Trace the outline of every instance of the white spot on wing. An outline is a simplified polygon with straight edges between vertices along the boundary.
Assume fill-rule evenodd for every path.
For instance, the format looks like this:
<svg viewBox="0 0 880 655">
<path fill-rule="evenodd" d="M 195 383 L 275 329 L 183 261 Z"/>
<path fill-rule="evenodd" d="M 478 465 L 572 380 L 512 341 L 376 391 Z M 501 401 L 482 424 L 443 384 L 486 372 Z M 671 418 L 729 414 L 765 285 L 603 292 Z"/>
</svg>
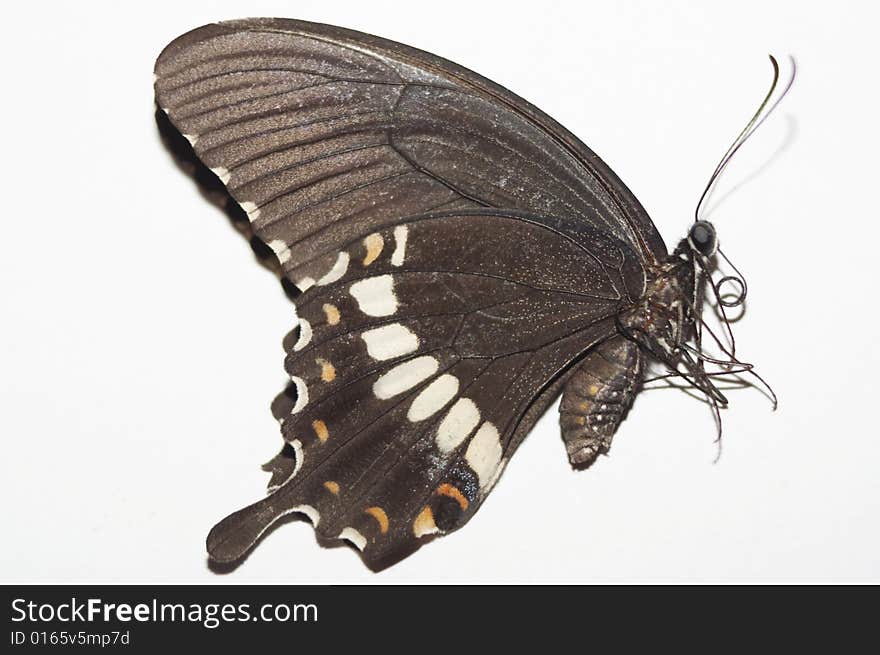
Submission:
<svg viewBox="0 0 880 655">
<path fill-rule="evenodd" d="M 285 263 L 290 259 L 291 255 L 290 251 L 286 243 L 282 240 L 271 240 L 268 244 L 275 254 L 281 264 Z"/>
<path fill-rule="evenodd" d="M 198 139 L 198 135 L 194 134 L 183 134 L 184 138 L 193 146 L 195 145 Z"/>
<path fill-rule="evenodd" d="M 450 452 L 463 442 L 480 421 L 480 413 L 474 402 L 468 398 L 460 398 L 449 410 L 438 427 L 436 441 L 438 448 L 444 453 Z"/>
<path fill-rule="evenodd" d="M 427 535 L 439 533 L 439 529 L 435 526 L 420 526 L 416 529 L 414 533 L 417 538 Z"/>
<path fill-rule="evenodd" d="M 423 356 L 399 364 L 377 379 L 373 386 L 373 392 L 379 399 L 387 399 L 406 391 L 417 385 L 434 374 L 439 369 L 439 363 L 437 359 L 431 356 Z"/>
<path fill-rule="evenodd" d="M 299 512 L 306 515 L 311 522 L 313 527 L 317 527 L 320 520 L 320 513 L 311 505 L 304 504 L 291 508 L 291 511 L 295 512 Z"/>
<path fill-rule="evenodd" d="M 297 398 L 294 406 L 291 411 L 291 414 L 299 413 L 308 403 L 308 389 L 305 381 L 301 378 L 295 375 L 290 377 L 296 388 L 297 394 Z"/>
<path fill-rule="evenodd" d="M 304 456 L 301 442 L 297 439 L 294 439 L 289 442 L 295 453 L 295 464 L 294 469 L 288 477 L 280 484 L 269 487 L 267 491 L 270 494 L 275 492 L 290 480 L 295 477 L 301 468 L 304 461 Z"/>
<path fill-rule="evenodd" d="M 301 441 L 299 439 L 295 439 L 289 442 L 295 453 L 295 466 L 294 470 L 289 479 L 295 476 L 299 471 L 304 461 L 304 457 L 302 445 Z"/>
<path fill-rule="evenodd" d="M 330 271 L 327 273 L 317 281 L 317 285 L 328 285 L 342 278 L 347 270 L 349 263 L 349 254 L 343 251 L 338 254 L 337 259 Z"/>
<path fill-rule="evenodd" d="M 374 360 L 386 360 L 401 356 L 414 351 L 419 347 L 419 339 L 411 330 L 400 324 L 394 323 L 363 332 L 361 336 L 366 344 L 368 353 Z"/>
<path fill-rule="evenodd" d="M 501 461 L 502 451 L 499 434 L 495 426 L 489 422 L 485 422 L 474 435 L 465 453 L 465 460 L 478 476 L 481 488 L 485 490 L 494 480 Z"/>
<path fill-rule="evenodd" d="M 312 328 L 308 320 L 300 317 L 299 322 L 300 328 L 298 340 L 293 347 L 293 351 L 298 351 L 305 347 L 310 341 L 313 335 Z"/>
<path fill-rule="evenodd" d="M 252 224 L 260 215 L 260 210 L 258 206 L 253 202 L 249 201 L 243 201 L 240 205 L 247 214 L 249 220 Z"/>
<path fill-rule="evenodd" d="M 298 289 L 303 293 L 315 285 L 315 280 L 310 277 L 306 277 L 294 283 Z"/>
<path fill-rule="evenodd" d="M 218 167 L 210 169 L 221 181 L 225 186 L 229 182 L 231 175 L 228 169 L 224 167 Z"/>
<path fill-rule="evenodd" d="M 357 281 L 350 286 L 350 293 L 357 302 L 361 311 L 370 316 L 385 316 L 393 314 L 397 310 L 398 302 L 394 290 L 394 282 L 391 275 L 383 275 Z"/>
<path fill-rule="evenodd" d="M 412 423 L 425 420 L 439 411 L 455 396 L 459 388 L 459 381 L 455 376 L 445 373 L 432 382 L 415 397 L 408 411 L 407 417 Z"/>
<path fill-rule="evenodd" d="M 394 228 L 393 234 L 395 241 L 395 249 L 391 258 L 391 262 L 393 266 L 398 267 L 402 265 L 405 258 L 407 238 L 408 236 L 408 226 L 398 226 Z"/>
<path fill-rule="evenodd" d="M 363 551 L 366 545 L 367 541 L 365 537 L 360 532 L 355 529 L 350 527 L 347 527 L 343 529 L 338 538 L 346 540 L 352 543 L 358 550 Z"/>
</svg>

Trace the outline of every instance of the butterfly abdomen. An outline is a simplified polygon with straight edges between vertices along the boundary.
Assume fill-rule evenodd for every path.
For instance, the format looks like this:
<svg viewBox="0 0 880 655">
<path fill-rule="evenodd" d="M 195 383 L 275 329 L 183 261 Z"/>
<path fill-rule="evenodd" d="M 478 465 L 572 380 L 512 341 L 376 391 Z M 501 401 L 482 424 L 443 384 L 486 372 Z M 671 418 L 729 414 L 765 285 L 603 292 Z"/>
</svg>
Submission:
<svg viewBox="0 0 880 655">
<path fill-rule="evenodd" d="M 560 407 L 560 422 L 563 438 L 571 465 L 576 468 L 585 468 L 591 465 L 599 455 L 607 453 L 616 430 L 632 403 L 642 377 L 643 358 L 637 344 L 618 335 L 601 343 L 590 351 L 565 386 Z"/>
</svg>

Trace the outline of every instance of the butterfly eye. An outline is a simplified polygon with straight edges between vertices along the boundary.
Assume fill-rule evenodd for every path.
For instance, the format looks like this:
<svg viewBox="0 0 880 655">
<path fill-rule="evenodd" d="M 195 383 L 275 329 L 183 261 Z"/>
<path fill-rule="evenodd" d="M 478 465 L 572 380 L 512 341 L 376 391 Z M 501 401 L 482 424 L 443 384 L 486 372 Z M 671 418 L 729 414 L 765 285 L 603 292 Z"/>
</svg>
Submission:
<svg viewBox="0 0 880 655">
<path fill-rule="evenodd" d="M 705 256 L 711 256 L 717 250 L 717 237 L 713 226 L 709 223 L 705 221 L 697 221 L 690 229 L 688 237 L 688 241 L 693 249 Z"/>
</svg>

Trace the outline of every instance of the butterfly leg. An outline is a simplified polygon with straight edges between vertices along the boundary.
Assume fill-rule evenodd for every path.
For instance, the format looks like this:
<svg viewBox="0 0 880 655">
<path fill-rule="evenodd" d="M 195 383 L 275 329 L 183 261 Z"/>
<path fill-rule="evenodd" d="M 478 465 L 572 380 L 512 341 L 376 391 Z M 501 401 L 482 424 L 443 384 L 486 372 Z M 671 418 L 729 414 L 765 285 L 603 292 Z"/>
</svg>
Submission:
<svg viewBox="0 0 880 655">
<path fill-rule="evenodd" d="M 637 345 L 621 336 L 616 336 L 595 346 L 580 364 L 565 385 L 560 406 L 560 425 L 570 463 L 574 468 L 581 469 L 589 467 L 599 455 L 608 452 L 614 434 L 632 404 L 642 379 L 643 357 Z"/>
</svg>

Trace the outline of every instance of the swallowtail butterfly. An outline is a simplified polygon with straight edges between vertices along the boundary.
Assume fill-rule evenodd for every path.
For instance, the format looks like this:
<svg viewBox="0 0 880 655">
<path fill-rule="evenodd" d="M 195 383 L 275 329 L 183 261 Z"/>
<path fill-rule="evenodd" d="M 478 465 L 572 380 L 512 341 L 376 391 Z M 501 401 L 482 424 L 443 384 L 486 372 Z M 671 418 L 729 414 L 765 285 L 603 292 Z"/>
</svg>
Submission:
<svg viewBox="0 0 880 655">
<path fill-rule="evenodd" d="M 557 122 L 508 90 L 454 63 L 401 44 L 338 27 L 281 19 L 247 19 L 202 26 L 166 46 L 155 64 L 158 115 L 190 143 L 195 158 L 213 172 L 249 220 L 250 235 L 271 250 L 283 281 L 295 291 L 297 323 L 284 342 L 291 384 L 272 404 L 285 444 L 266 468 L 271 474 L 268 496 L 217 523 L 206 540 L 210 557 L 217 562 L 238 561 L 273 523 L 292 512 L 307 516 L 324 546 L 349 541 L 374 571 L 395 563 L 433 538 L 461 528 L 478 510 L 521 441 L 561 391 L 561 431 L 571 466 L 584 469 L 609 450 L 613 435 L 645 380 L 646 362 L 655 361 L 704 393 L 715 407 L 727 403 L 705 365 L 718 363 L 725 372 L 751 370 L 733 356 L 712 359 L 702 348 L 704 292 L 714 293 L 721 309 L 729 304 L 709 277 L 720 251 L 713 226 L 698 219 L 671 255 L 644 208 L 605 163 Z"/>
</svg>

